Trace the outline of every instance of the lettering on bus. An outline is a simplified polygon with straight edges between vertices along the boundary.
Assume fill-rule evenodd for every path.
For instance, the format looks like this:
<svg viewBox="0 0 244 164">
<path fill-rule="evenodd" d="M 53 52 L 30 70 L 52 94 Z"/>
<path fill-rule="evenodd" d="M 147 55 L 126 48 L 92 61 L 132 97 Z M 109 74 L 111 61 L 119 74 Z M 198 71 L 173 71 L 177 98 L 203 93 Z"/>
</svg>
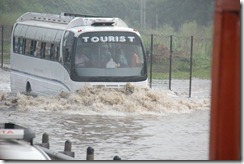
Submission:
<svg viewBox="0 0 244 164">
<path fill-rule="evenodd" d="M 14 134 L 12 130 L 0 130 L 0 134 Z"/>
<path fill-rule="evenodd" d="M 82 39 L 83 42 L 86 43 L 97 43 L 101 42 L 106 43 L 117 43 L 115 42 L 123 43 L 127 42 L 130 43 L 134 43 L 135 41 L 135 37 L 133 36 L 95 36 L 91 37 L 87 36 L 83 36 Z"/>
</svg>

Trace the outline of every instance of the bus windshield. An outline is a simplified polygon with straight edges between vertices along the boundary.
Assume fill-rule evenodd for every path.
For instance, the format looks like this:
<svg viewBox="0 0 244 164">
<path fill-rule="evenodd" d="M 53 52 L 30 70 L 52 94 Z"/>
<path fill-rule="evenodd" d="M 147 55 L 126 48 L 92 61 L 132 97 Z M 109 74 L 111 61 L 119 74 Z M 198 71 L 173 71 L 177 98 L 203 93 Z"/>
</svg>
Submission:
<svg viewBox="0 0 244 164">
<path fill-rule="evenodd" d="M 146 72 L 145 57 L 143 49 L 141 40 L 136 34 L 128 32 L 89 32 L 80 35 L 77 40 L 74 54 L 75 74 L 79 80 L 92 77 L 95 78 L 100 79 L 100 81 L 118 81 L 119 79 L 122 81 L 128 81 L 132 78 L 140 78 L 137 80 L 141 80 L 141 77 L 146 77 Z"/>
</svg>

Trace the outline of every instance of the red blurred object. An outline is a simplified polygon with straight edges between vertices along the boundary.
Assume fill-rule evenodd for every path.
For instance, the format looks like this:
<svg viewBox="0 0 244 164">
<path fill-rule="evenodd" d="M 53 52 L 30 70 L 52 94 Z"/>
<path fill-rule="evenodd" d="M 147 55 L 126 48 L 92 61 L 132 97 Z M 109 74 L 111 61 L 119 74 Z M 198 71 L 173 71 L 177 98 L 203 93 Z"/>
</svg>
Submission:
<svg viewBox="0 0 244 164">
<path fill-rule="evenodd" d="M 241 61 L 240 54 L 240 0 L 216 0 L 215 9 L 214 22 L 213 45 L 212 76 L 211 105 L 210 128 L 210 145 L 209 160 L 241 160 L 240 130 L 241 106 L 240 95 L 241 97 L 240 76 L 240 65 Z"/>
</svg>

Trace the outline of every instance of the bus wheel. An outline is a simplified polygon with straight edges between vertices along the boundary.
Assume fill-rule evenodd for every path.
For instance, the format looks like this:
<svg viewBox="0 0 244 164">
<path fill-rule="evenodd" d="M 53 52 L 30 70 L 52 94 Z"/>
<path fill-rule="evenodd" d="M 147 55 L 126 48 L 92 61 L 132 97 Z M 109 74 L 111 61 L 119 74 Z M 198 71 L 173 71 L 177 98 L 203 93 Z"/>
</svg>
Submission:
<svg viewBox="0 0 244 164">
<path fill-rule="evenodd" d="M 32 91 L 31 86 L 29 82 L 27 82 L 26 87 L 26 92 L 29 93 Z"/>
</svg>

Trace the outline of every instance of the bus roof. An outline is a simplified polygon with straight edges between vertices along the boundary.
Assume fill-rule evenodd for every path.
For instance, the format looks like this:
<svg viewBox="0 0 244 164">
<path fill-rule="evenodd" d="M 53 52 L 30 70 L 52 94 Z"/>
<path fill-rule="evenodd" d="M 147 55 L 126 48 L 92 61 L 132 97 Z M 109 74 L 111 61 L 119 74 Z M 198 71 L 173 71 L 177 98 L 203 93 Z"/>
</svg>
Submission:
<svg viewBox="0 0 244 164">
<path fill-rule="evenodd" d="M 126 23 L 122 20 L 120 18 L 114 17 L 100 17 L 84 15 L 77 14 L 63 13 L 59 15 L 43 13 L 29 12 L 28 12 L 20 16 L 17 20 L 17 22 L 22 22 L 24 25 L 25 23 L 40 26 L 40 25 L 44 26 L 48 27 L 47 26 L 64 29 L 81 26 L 113 26 L 124 27 L 128 27 Z"/>
</svg>

